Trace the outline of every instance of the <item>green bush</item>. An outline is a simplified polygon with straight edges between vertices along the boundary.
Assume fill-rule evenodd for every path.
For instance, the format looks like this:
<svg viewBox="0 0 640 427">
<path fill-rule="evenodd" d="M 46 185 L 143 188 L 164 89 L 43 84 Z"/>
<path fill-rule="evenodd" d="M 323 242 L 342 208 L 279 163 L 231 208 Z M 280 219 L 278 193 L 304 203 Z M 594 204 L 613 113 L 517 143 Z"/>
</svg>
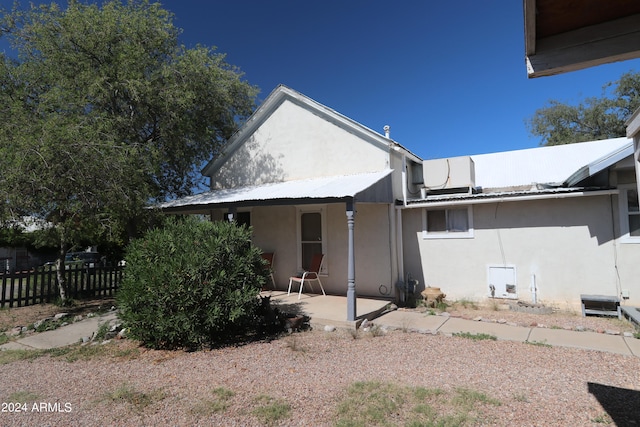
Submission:
<svg viewBox="0 0 640 427">
<path fill-rule="evenodd" d="M 251 244 L 251 229 L 224 222 L 209 222 L 193 218 L 181 219 L 170 220 L 165 228 L 150 231 L 144 238 L 131 242 L 126 253 L 126 271 L 117 297 L 120 310 L 120 317 L 130 330 L 130 336 L 153 348 L 175 349 L 179 348 L 194 349 L 227 341 L 241 334 L 247 334 L 257 323 L 260 302 L 257 296 L 270 275 L 260 255 L 260 250 Z"/>
</svg>

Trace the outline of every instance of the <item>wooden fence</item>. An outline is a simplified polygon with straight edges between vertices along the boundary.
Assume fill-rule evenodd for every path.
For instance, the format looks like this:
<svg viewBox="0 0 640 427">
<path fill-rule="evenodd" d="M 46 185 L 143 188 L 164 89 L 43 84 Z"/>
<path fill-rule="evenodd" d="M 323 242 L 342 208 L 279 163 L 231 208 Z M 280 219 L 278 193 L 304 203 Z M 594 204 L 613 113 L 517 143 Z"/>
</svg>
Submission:
<svg viewBox="0 0 640 427">
<path fill-rule="evenodd" d="M 18 307 L 53 302 L 59 295 L 55 268 L 39 270 L 0 274 L 0 307 Z M 67 285 L 68 297 L 76 299 L 113 296 L 121 281 L 124 267 L 118 266 L 105 267 L 104 266 L 90 267 L 82 265 L 68 265 L 65 271 Z"/>
</svg>

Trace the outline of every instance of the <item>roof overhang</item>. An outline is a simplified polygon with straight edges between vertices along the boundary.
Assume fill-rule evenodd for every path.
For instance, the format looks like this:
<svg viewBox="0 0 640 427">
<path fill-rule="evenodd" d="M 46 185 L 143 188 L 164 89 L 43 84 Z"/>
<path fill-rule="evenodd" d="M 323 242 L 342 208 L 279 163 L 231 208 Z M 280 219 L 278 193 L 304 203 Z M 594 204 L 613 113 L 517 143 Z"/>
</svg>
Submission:
<svg viewBox="0 0 640 427">
<path fill-rule="evenodd" d="M 419 199 L 408 201 L 406 208 L 436 208 L 464 206 L 493 203 L 534 201 L 560 199 L 591 196 L 603 196 L 607 195 L 618 194 L 618 189 L 585 188 L 555 188 L 548 189 L 525 191 L 512 191 L 457 195 L 453 195 L 438 197 L 430 197 L 426 199 Z"/>
<path fill-rule="evenodd" d="M 215 190 L 163 203 L 157 206 L 165 212 L 177 214 L 205 213 L 215 208 L 257 206 L 292 205 L 323 203 L 336 203 L 341 201 L 354 200 L 359 202 L 380 203 L 392 203 L 393 199 L 391 187 L 391 175 L 393 171 L 390 169 L 380 172 L 324 177 L 320 178 L 265 184 L 264 185 Z"/>
<path fill-rule="evenodd" d="M 611 153 L 596 160 L 580 168 L 567 179 L 564 184 L 569 187 L 575 186 L 586 179 L 612 166 L 628 157 L 632 156 L 634 152 L 633 141 L 629 141 L 626 145 L 616 150 Z"/>
<path fill-rule="evenodd" d="M 523 0 L 525 29 L 525 51 L 528 77 L 549 76 L 603 64 L 636 58 L 640 57 L 640 2 L 631 0 L 582 0 L 578 3 L 574 0 Z"/>
</svg>

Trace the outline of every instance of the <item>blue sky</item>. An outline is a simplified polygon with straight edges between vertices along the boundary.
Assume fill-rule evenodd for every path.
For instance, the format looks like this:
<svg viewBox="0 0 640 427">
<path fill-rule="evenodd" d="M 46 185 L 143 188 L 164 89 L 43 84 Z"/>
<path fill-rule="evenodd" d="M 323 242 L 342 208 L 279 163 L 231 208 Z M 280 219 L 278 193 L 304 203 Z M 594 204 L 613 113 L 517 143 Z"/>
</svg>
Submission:
<svg viewBox="0 0 640 427">
<path fill-rule="evenodd" d="M 183 30 L 181 41 L 188 46 L 199 44 L 214 46 L 245 73 L 245 80 L 261 89 L 260 99 L 264 99 L 279 84 L 284 84 L 380 133 L 386 124 L 390 125 L 392 138 L 425 159 L 536 147 L 540 141 L 530 136 L 524 122 L 551 99 L 574 104 L 588 97 L 601 95 L 603 84 L 617 80 L 625 71 L 640 70 L 639 60 L 617 63 L 551 77 L 528 79 L 524 62 L 524 33 L 522 2 L 518 0 L 450 0 L 443 2 L 416 0 L 381 1 L 377 0 L 215 0 L 164 0 L 163 5 L 175 14 L 174 24 Z M 9 7 L 13 0 L 0 0 L 1 5 Z"/>
</svg>

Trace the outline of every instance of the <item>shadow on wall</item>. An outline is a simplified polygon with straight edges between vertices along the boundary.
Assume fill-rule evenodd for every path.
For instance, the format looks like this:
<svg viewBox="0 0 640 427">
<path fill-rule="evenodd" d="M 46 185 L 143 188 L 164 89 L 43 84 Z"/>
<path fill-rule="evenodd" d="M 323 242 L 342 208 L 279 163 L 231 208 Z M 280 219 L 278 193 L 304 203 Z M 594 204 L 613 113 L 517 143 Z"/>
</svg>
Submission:
<svg viewBox="0 0 640 427">
<path fill-rule="evenodd" d="M 494 203 L 482 204 L 474 206 L 474 228 L 478 230 L 487 229 L 492 230 L 526 228 L 541 228 L 556 227 L 560 229 L 579 227 L 586 227 L 591 237 L 596 238 L 599 245 L 606 243 L 620 236 L 619 231 L 617 203 L 610 194 L 606 196 L 543 200 L 539 201 L 528 201 L 508 203 Z"/>
<path fill-rule="evenodd" d="M 631 426 L 640 425 L 640 391 L 621 388 L 595 383 L 588 382 L 588 391 L 595 397 L 617 426 Z"/>
<path fill-rule="evenodd" d="M 215 188 L 232 188 L 251 185 L 259 185 L 264 183 L 283 182 L 286 176 L 285 171 L 281 166 L 281 160 L 284 156 L 282 154 L 265 152 L 262 147 L 269 147 L 269 139 L 265 140 L 260 143 L 256 140 L 255 136 L 252 136 L 234 152 L 226 153 L 228 159 L 224 165 L 214 176 L 212 182 L 215 182 Z"/>
</svg>

